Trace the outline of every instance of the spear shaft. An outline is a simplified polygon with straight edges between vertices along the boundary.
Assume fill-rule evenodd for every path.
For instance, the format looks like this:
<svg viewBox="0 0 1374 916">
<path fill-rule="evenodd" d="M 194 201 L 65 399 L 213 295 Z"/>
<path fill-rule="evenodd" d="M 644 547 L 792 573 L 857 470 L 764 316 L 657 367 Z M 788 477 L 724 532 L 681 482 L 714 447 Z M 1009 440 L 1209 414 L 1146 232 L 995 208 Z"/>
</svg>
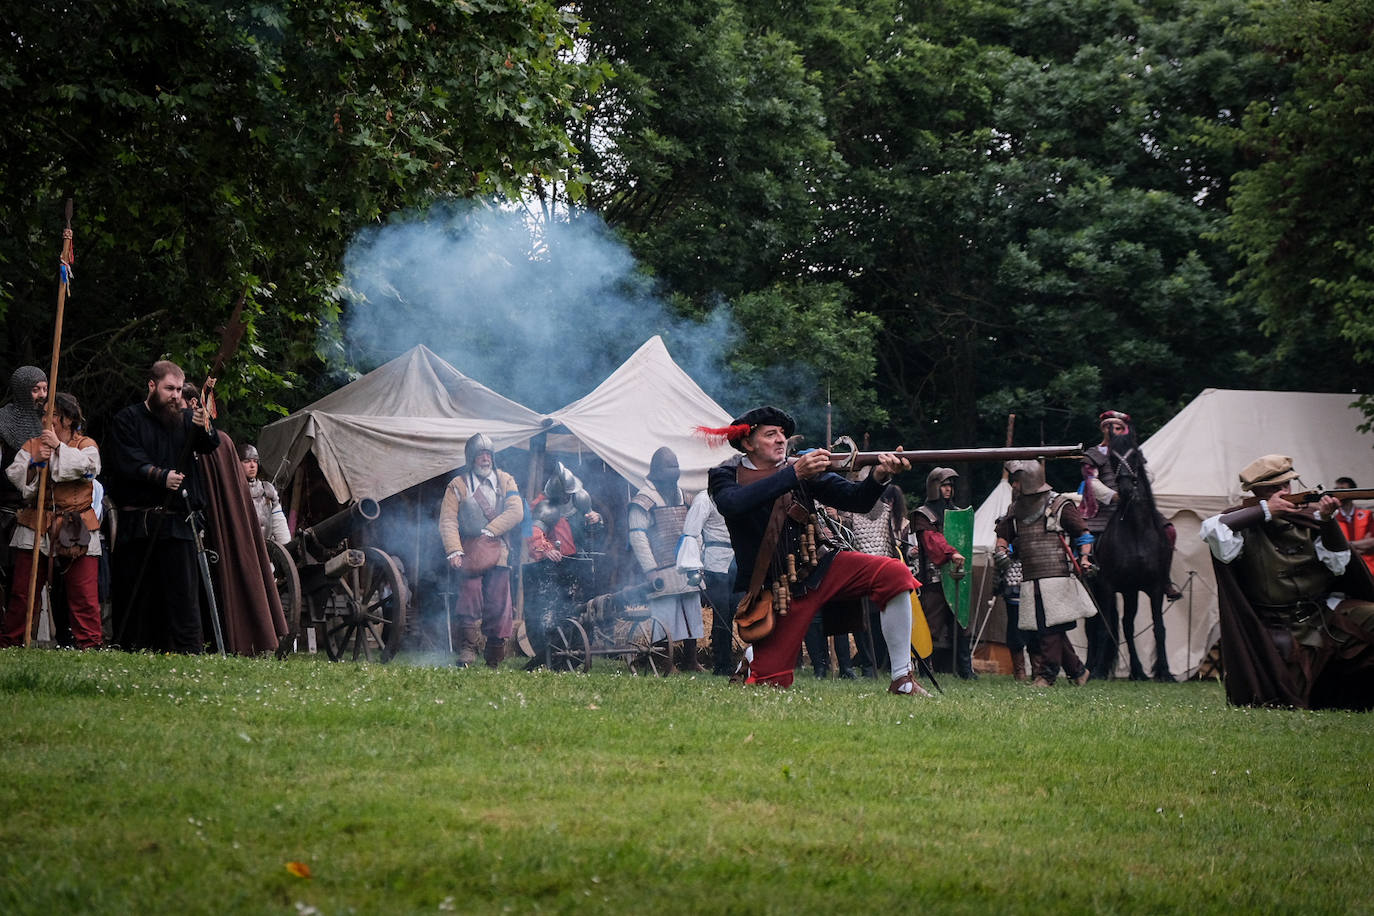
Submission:
<svg viewBox="0 0 1374 916">
<path fill-rule="evenodd" d="M 55 405 L 65 305 L 70 280 L 73 255 L 73 234 L 71 226 L 74 202 L 69 197 L 65 206 L 65 226 L 60 258 L 58 295 L 48 383 L 49 389 L 43 424 L 44 429 L 54 429 Z M 25 647 L 30 646 L 44 521 L 44 506 L 50 467 L 55 452 L 39 471 L 35 525 L 26 609 Z"/>
</svg>

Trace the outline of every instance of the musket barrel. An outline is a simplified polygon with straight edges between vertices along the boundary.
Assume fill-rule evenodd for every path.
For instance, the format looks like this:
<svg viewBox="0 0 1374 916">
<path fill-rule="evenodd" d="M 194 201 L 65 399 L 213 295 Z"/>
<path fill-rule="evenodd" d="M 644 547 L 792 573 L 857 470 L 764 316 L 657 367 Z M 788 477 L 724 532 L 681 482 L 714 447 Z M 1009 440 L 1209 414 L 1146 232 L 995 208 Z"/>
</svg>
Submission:
<svg viewBox="0 0 1374 916">
<path fill-rule="evenodd" d="M 994 461 L 998 462 L 1021 459 L 1051 459 L 1083 457 L 1083 448 L 1081 444 L 1074 445 L 917 450 L 902 451 L 898 453 L 913 464 L 936 464 L 969 461 Z M 830 468 L 840 470 L 877 464 L 883 452 L 866 451 L 832 453 Z"/>
</svg>

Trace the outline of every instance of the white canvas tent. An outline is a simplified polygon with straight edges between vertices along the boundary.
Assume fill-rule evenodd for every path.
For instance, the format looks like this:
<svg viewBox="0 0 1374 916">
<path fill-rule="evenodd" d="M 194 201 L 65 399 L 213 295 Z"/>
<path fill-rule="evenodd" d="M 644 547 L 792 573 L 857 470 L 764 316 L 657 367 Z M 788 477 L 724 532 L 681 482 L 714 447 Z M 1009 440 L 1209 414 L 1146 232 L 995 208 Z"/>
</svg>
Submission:
<svg viewBox="0 0 1374 916">
<path fill-rule="evenodd" d="M 550 416 L 638 490 L 646 483 L 650 457 L 659 447 L 667 446 L 676 453 L 681 469 L 681 487 L 694 492 L 705 488 L 707 471 L 734 453 L 728 445 L 711 446 L 695 430 L 696 426 L 720 427 L 728 424 L 732 416 L 717 404 L 672 360 L 660 336 L 652 337 L 590 393 Z M 558 448 L 551 434 L 550 449 Z"/>
<path fill-rule="evenodd" d="M 418 346 L 297 412 L 262 429 L 258 444 L 262 473 L 280 483 L 289 477 L 308 451 L 312 452 L 336 500 L 342 504 L 365 496 L 380 500 L 462 465 L 465 440 L 479 432 L 490 436 L 498 450 L 528 441 L 544 427 L 544 417 L 465 376 L 424 346 Z"/>
<path fill-rule="evenodd" d="M 655 449 L 667 445 L 678 454 L 684 489 L 704 489 L 708 470 L 733 452 L 728 446 L 710 446 L 693 430 L 697 425 L 724 426 L 731 418 L 672 360 L 660 336 L 646 342 L 592 392 L 545 417 L 467 377 L 424 346 L 418 346 L 295 413 L 264 428 L 258 442 L 262 472 L 280 484 L 288 478 L 307 453 L 313 453 L 336 500 L 342 504 L 365 495 L 379 500 L 460 467 L 467 438 L 481 431 L 491 437 L 497 450 L 526 444 L 539 433 L 548 433 L 548 450 L 569 452 L 587 448 L 638 489 L 646 481 L 649 461 Z"/>
<path fill-rule="evenodd" d="M 1176 529 L 1178 538 L 1171 573 L 1185 595 L 1166 610 L 1170 670 L 1177 676 L 1191 675 L 1218 637 L 1216 586 L 1208 548 L 1199 536 L 1201 520 L 1241 501 L 1238 471 L 1265 453 L 1289 455 L 1301 475 L 1300 488 L 1332 487 L 1336 477 L 1350 476 L 1363 486 L 1374 485 L 1374 436 L 1357 431 L 1364 415 L 1349 405 L 1359 396 L 1344 394 L 1206 389 L 1143 444 L 1157 506 Z M 992 548 L 992 522 L 1004 511 L 1011 494 L 1005 482 L 975 512 L 975 545 L 981 553 Z M 1136 643 L 1147 671 L 1155 655 L 1148 608 L 1143 597 L 1136 621 Z M 1127 671 L 1123 644 L 1119 674 Z"/>
</svg>

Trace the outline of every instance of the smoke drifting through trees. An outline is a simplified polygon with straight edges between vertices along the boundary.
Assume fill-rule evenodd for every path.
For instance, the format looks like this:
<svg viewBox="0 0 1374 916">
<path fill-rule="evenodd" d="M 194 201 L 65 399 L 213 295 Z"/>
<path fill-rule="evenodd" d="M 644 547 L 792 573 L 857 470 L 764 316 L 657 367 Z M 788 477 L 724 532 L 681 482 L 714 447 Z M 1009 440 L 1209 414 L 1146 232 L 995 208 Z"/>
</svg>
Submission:
<svg viewBox="0 0 1374 916">
<path fill-rule="evenodd" d="M 728 410 L 735 410 L 743 395 L 723 365 L 740 332 L 723 305 L 702 323 L 675 317 L 636 270 L 633 257 L 594 214 L 577 213 L 570 219 L 532 225 L 524 214 L 469 205 L 437 208 L 424 217 L 410 217 L 362 234 L 350 248 L 345 261 L 345 340 L 351 362 L 368 369 L 422 342 L 467 375 L 536 411 L 550 412 L 588 393 L 649 337 L 661 333 L 678 363 Z"/>
</svg>

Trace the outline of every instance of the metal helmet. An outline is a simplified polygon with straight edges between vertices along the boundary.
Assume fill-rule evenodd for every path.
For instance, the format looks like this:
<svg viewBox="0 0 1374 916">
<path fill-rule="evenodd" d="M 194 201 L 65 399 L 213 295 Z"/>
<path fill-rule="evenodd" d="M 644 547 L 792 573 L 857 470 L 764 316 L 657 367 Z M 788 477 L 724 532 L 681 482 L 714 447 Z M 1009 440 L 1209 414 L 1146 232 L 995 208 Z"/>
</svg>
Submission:
<svg viewBox="0 0 1374 916">
<path fill-rule="evenodd" d="M 678 458 L 673 450 L 665 446 L 656 450 L 652 455 L 647 475 L 649 479 L 661 493 L 664 489 L 672 490 L 676 487 L 680 478 L 680 468 Z"/>
<path fill-rule="evenodd" d="M 1009 474 L 1008 480 L 1015 480 L 1020 475 L 1020 492 L 1022 496 L 1049 492 L 1051 488 L 1045 479 L 1044 468 L 1038 460 L 1030 459 L 1009 460 L 1003 465 Z"/>
<path fill-rule="evenodd" d="M 959 475 L 954 469 L 945 467 L 937 467 L 928 473 L 926 480 L 926 502 L 934 502 L 941 498 L 940 489 L 941 485 L 958 479 Z"/>
<path fill-rule="evenodd" d="M 564 465 L 560 462 L 556 462 L 553 472 L 546 482 L 544 489 L 545 496 L 554 503 L 559 503 L 576 500 L 578 494 L 585 493 L 580 480 Z"/>
<path fill-rule="evenodd" d="M 241 443 L 238 447 L 238 456 L 240 461 L 259 461 L 259 454 L 255 446 L 249 443 Z"/>
<path fill-rule="evenodd" d="M 495 450 L 491 438 L 484 433 L 478 433 L 469 437 L 464 446 L 465 462 L 466 466 L 470 468 L 474 466 L 477 456 L 484 451 L 491 453 L 494 457 Z"/>
</svg>

